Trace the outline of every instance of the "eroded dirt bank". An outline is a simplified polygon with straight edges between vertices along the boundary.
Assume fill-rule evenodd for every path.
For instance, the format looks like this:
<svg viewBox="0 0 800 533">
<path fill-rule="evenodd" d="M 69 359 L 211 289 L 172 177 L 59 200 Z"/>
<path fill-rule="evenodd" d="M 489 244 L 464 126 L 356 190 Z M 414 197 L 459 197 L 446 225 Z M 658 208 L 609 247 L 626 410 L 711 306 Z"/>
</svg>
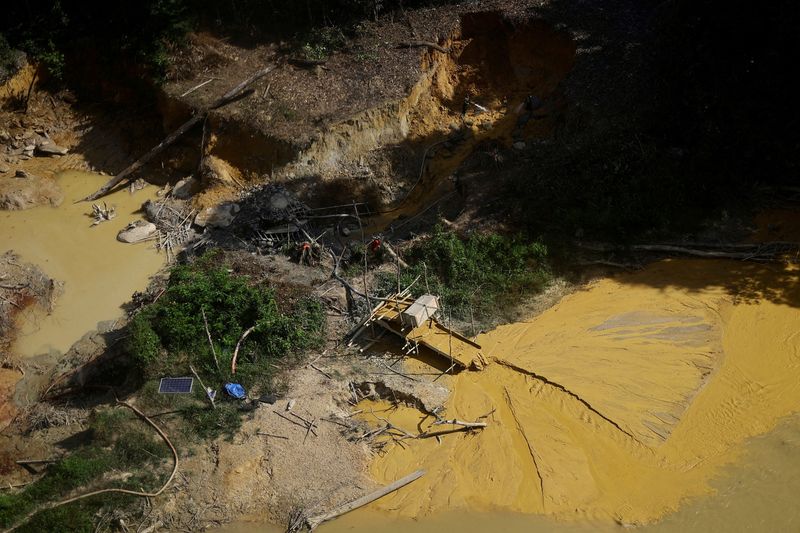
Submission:
<svg viewBox="0 0 800 533">
<path fill-rule="evenodd" d="M 533 321 L 503 326 L 479 338 L 491 363 L 483 372 L 461 372 L 448 385 L 452 391 L 445 416 L 470 421 L 494 409 L 488 429 L 474 435 L 389 443 L 371 465 L 371 473 L 379 482 L 390 482 L 420 467 L 429 472 L 410 490 L 401 491 L 376 503 L 374 509 L 410 517 L 423 517 L 454 509 L 499 510 L 578 518 L 612 519 L 623 524 L 649 523 L 676 509 L 683 499 L 711 491 L 709 482 L 722 465 L 735 459 L 745 438 L 768 431 L 800 405 L 800 342 L 796 330 L 800 317 L 797 268 L 751 265 L 719 261 L 662 261 L 639 273 L 602 280 L 572 295 Z M 409 408 L 398 408 L 386 418 L 406 430 L 425 429 L 434 419 Z"/>
<path fill-rule="evenodd" d="M 369 202 L 374 211 L 392 207 L 380 225 L 404 214 L 414 213 L 424 204 L 454 189 L 448 178 L 471 153 L 485 154 L 484 164 L 497 163 L 498 149 L 551 134 L 566 104 L 560 84 L 574 64 L 576 45 L 570 35 L 537 18 L 501 10 L 473 12 L 466 8 L 455 17 L 438 18 L 427 12 L 424 31 L 438 48 L 397 46 L 411 37 L 406 25 L 369 26 L 352 47 L 373 49 L 376 57 L 366 60 L 358 54 L 334 54 L 322 69 L 307 70 L 285 63 L 279 52 L 265 45 L 249 51 L 236 48 L 205 34 L 193 37 L 192 48 L 199 58 L 217 58 L 211 70 L 181 73 L 177 81 L 166 84 L 160 106 L 169 131 L 185 120 L 189 108 L 205 105 L 221 90 L 219 84 L 210 84 L 187 95 L 182 94 L 209 76 L 231 81 L 264 64 L 275 64 L 275 70 L 254 85 L 253 96 L 211 114 L 203 133 L 203 155 L 231 172 L 199 172 L 206 189 L 193 200 L 198 207 L 233 198 L 246 186 L 267 180 L 289 183 L 313 204 L 331 205 L 356 199 Z M 520 122 L 524 100 L 534 94 L 542 106 L 526 121 Z M 221 174 L 230 174 L 233 179 L 218 179 Z M 338 188 L 324 185 L 336 181 Z"/>
</svg>

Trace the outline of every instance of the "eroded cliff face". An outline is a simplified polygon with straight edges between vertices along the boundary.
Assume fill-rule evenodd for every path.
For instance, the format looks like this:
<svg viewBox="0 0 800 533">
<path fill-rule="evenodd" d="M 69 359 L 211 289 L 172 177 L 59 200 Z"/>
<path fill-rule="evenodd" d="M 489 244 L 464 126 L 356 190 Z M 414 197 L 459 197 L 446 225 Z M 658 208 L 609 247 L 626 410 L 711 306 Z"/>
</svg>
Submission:
<svg viewBox="0 0 800 533">
<path fill-rule="evenodd" d="M 407 196 L 424 178 L 429 192 L 454 172 L 461 162 L 480 146 L 490 143 L 510 144 L 551 134 L 566 103 L 558 85 L 572 68 L 576 46 L 567 33 L 555 30 L 542 20 L 512 22 L 498 12 L 464 13 L 457 28 L 434 46 L 421 46 L 417 56 L 419 76 L 402 97 L 385 101 L 343 119 L 317 127 L 305 140 L 267 132 L 244 114 L 212 113 L 202 128 L 202 155 L 227 168 L 232 179 L 217 179 L 221 173 L 200 164 L 199 171 L 207 185 L 195 201 L 201 207 L 230 197 L 246 186 L 270 180 L 289 182 L 314 201 L 314 188 L 327 180 L 350 180 L 352 190 L 375 188 L 383 205 L 395 203 Z M 168 129 L 173 128 L 189 115 L 187 106 L 174 98 L 163 97 L 160 106 Z M 263 91 L 267 100 L 253 96 L 254 114 L 270 108 L 267 86 Z"/>
</svg>

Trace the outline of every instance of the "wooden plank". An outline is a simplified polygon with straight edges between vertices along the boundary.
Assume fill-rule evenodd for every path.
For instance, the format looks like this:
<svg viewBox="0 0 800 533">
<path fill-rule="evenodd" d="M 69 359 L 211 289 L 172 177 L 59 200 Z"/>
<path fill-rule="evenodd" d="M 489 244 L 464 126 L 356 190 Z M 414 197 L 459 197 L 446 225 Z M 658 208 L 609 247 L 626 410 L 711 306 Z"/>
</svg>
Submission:
<svg viewBox="0 0 800 533">
<path fill-rule="evenodd" d="M 359 498 L 343 505 L 327 513 L 308 518 L 307 523 L 310 530 L 313 530 L 322 523 L 331 520 L 358 508 L 362 507 L 409 484 L 425 474 L 425 470 L 418 470 L 388 485 Z"/>
</svg>

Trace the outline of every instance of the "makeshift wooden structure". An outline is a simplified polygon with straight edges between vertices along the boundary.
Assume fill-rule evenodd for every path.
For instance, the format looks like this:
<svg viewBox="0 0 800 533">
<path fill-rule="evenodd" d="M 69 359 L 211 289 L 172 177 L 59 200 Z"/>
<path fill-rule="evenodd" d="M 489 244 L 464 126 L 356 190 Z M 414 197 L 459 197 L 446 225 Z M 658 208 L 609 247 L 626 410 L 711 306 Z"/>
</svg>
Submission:
<svg viewBox="0 0 800 533">
<path fill-rule="evenodd" d="M 404 348 L 406 354 L 417 353 L 421 345 L 449 362 L 451 368 L 467 368 L 476 360 L 481 360 L 481 346 L 468 338 L 450 329 L 441 323 L 437 317 L 438 301 L 434 295 L 424 295 L 417 299 L 412 298 L 404 291 L 384 299 L 374 308 L 368 318 L 362 323 L 350 340 L 350 345 L 368 327 L 376 325 L 406 340 Z"/>
</svg>

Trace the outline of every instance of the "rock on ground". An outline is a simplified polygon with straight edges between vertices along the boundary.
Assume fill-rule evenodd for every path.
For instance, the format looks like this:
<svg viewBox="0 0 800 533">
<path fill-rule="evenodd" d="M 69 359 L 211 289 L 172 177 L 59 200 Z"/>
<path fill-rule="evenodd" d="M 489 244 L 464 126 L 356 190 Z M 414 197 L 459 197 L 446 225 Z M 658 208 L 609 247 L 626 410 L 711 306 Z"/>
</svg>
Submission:
<svg viewBox="0 0 800 533">
<path fill-rule="evenodd" d="M 63 192 L 56 182 L 51 179 L 33 176 L 23 178 L 5 177 L 0 178 L 0 210 L 20 210 L 42 205 L 50 205 L 57 208 L 62 202 L 64 197 Z"/>
<path fill-rule="evenodd" d="M 156 234 L 157 228 L 155 224 L 142 220 L 138 220 L 129 224 L 118 233 L 117 238 L 120 242 L 131 243 L 137 243 L 147 239 Z"/>
<path fill-rule="evenodd" d="M 40 154 L 45 155 L 65 155 L 68 153 L 68 149 L 57 145 L 48 140 L 37 146 L 36 149 Z"/>
<path fill-rule="evenodd" d="M 207 208 L 199 212 L 195 217 L 194 224 L 203 227 L 226 227 L 230 225 L 240 209 L 239 205 L 234 203 L 227 202 L 216 206 Z"/>
<path fill-rule="evenodd" d="M 177 182 L 172 191 L 172 196 L 179 199 L 187 199 L 197 192 L 200 188 L 200 184 L 198 180 L 192 176 L 190 176 Z"/>
</svg>

